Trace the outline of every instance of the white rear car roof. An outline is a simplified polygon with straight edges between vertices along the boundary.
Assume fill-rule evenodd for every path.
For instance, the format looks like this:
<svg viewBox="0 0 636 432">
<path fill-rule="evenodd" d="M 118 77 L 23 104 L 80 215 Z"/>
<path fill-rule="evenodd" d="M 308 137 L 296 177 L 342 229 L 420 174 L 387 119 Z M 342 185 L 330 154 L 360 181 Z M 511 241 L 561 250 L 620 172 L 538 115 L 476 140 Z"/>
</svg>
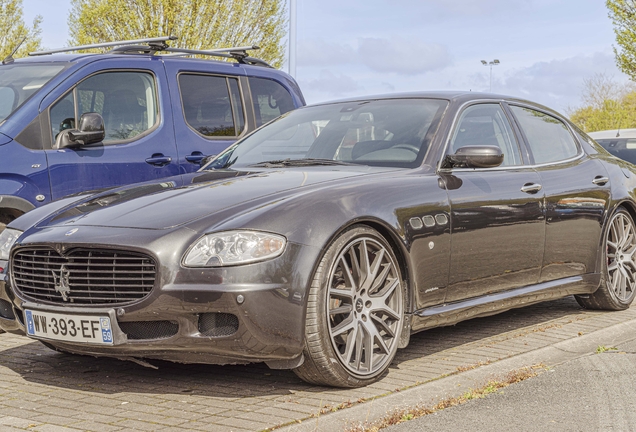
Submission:
<svg viewBox="0 0 636 432">
<path fill-rule="evenodd" d="M 612 130 L 608 130 L 587 133 L 590 137 L 596 140 L 600 139 L 631 138 L 636 138 L 636 129 L 616 129 Z"/>
</svg>

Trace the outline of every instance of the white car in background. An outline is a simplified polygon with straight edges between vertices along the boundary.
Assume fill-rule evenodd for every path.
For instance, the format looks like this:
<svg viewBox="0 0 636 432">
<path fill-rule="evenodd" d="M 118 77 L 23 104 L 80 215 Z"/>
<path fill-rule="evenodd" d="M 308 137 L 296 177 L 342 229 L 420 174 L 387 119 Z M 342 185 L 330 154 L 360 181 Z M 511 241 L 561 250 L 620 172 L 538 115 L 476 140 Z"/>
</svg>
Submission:
<svg viewBox="0 0 636 432">
<path fill-rule="evenodd" d="M 636 129 L 615 129 L 613 130 L 600 131 L 588 133 L 588 135 L 601 145 L 604 148 L 613 155 L 636 165 Z"/>
</svg>

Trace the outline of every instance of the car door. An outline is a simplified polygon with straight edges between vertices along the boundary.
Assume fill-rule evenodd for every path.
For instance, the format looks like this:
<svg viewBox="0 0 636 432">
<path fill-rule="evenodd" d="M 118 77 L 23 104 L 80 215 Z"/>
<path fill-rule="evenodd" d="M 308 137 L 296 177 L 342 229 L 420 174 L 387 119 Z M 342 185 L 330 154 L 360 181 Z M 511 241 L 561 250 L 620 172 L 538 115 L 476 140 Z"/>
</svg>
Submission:
<svg viewBox="0 0 636 432">
<path fill-rule="evenodd" d="M 500 147 L 505 157 L 502 165 L 495 168 L 444 168 L 440 172 L 453 178 L 452 182 L 446 181 L 451 211 L 451 251 L 449 280 L 446 302 L 450 302 L 467 299 L 522 286 L 536 284 L 539 279 L 543 259 L 545 220 L 543 206 L 543 194 L 539 176 L 534 169 L 527 165 L 508 117 L 500 103 L 477 103 L 467 107 L 461 112 L 446 150 L 446 154 L 453 154 L 461 147 L 473 145 L 487 145 Z"/>
<path fill-rule="evenodd" d="M 584 153 L 566 122 L 551 114 L 534 107 L 510 104 L 509 106 L 521 130 L 536 167 L 545 194 L 546 208 L 546 240 L 544 261 L 540 281 L 543 282 L 560 279 L 596 271 L 597 260 L 604 219 L 610 203 L 610 190 L 609 177 L 602 163 L 595 159 L 590 158 Z"/>
<path fill-rule="evenodd" d="M 178 174 L 177 154 L 165 73 L 161 63 L 150 59 L 129 58 L 101 61 L 90 64 L 68 80 L 69 85 L 44 99 L 43 106 L 47 114 L 49 147 L 46 151 L 49 167 L 52 198 L 57 199 L 70 194 L 173 176 Z M 102 143 L 74 148 L 57 148 L 56 139 L 63 130 L 76 127 L 82 114 L 87 112 L 96 112 L 102 115 L 105 125 L 105 138 Z"/>
</svg>

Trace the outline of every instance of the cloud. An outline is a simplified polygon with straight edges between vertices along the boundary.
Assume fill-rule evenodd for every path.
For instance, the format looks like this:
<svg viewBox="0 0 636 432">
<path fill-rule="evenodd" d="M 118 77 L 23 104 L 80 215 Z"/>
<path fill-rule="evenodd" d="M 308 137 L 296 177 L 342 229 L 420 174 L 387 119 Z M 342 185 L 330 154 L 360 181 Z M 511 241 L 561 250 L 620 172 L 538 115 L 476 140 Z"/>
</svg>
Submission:
<svg viewBox="0 0 636 432">
<path fill-rule="evenodd" d="M 317 39 L 306 39 L 301 41 L 298 46 L 302 48 L 298 53 L 298 63 L 304 66 L 319 66 L 323 67 L 333 65 L 351 63 L 358 53 L 349 45 Z"/>
<path fill-rule="evenodd" d="M 451 64 L 451 58 L 446 48 L 439 44 L 425 42 L 412 39 L 394 37 L 390 39 L 376 38 L 360 38 L 358 51 L 362 62 L 371 69 L 378 72 L 393 73 L 412 75 L 422 74 L 430 71 L 442 69 Z"/>
<path fill-rule="evenodd" d="M 493 74 L 493 91 L 517 96 L 530 98 L 536 101 L 561 110 L 580 104 L 584 79 L 592 77 L 597 72 L 624 79 L 623 75 L 616 68 L 613 55 L 599 52 L 588 55 L 579 55 L 563 59 L 535 63 L 530 66 L 509 72 L 503 79 L 496 79 Z M 480 74 L 474 79 L 479 79 L 487 89 L 488 81 L 488 74 Z"/>
<path fill-rule="evenodd" d="M 318 40 L 306 40 L 302 42 L 302 49 L 298 56 L 298 62 L 302 67 L 313 66 L 327 66 L 342 65 L 354 63 L 362 64 L 374 72 L 391 73 L 406 75 L 419 75 L 428 72 L 441 69 L 451 64 L 451 57 L 446 47 L 440 44 L 430 43 L 414 38 L 390 37 L 392 38 L 359 38 L 356 48 L 346 44 Z"/>
<path fill-rule="evenodd" d="M 341 74 L 335 74 L 328 70 L 325 69 L 321 70 L 318 78 L 305 81 L 301 80 L 300 83 L 304 93 L 309 93 L 316 92 L 329 95 L 330 96 L 341 96 L 359 91 L 362 89 L 356 80 L 348 76 Z"/>
</svg>

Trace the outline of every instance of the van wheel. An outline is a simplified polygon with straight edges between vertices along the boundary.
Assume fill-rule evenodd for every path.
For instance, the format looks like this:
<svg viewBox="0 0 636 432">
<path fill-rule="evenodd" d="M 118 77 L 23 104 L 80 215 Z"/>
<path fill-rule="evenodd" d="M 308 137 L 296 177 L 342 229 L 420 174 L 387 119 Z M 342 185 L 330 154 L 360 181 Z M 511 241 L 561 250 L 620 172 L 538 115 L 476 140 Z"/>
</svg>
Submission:
<svg viewBox="0 0 636 432">
<path fill-rule="evenodd" d="M 405 297 L 405 286 L 396 257 L 390 245 L 376 230 L 364 225 L 357 225 L 342 234 L 330 245 L 318 266 L 309 292 L 305 334 L 304 363 L 293 371 L 302 379 L 313 384 L 350 388 L 364 386 L 377 381 L 388 369 L 397 351 L 404 321 Z"/>
<path fill-rule="evenodd" d="M 620 207 L 611 217 L 607 230 L 603 250 L 603 264 L 601 284 L 597 291 L 587 296 L 575 296 L 578 303 L 586 309 L 601 310 L 623 310 L 628 308 L 636 295 L 636 227 L 630 214 L 624 208 Z"/>
</svg>

